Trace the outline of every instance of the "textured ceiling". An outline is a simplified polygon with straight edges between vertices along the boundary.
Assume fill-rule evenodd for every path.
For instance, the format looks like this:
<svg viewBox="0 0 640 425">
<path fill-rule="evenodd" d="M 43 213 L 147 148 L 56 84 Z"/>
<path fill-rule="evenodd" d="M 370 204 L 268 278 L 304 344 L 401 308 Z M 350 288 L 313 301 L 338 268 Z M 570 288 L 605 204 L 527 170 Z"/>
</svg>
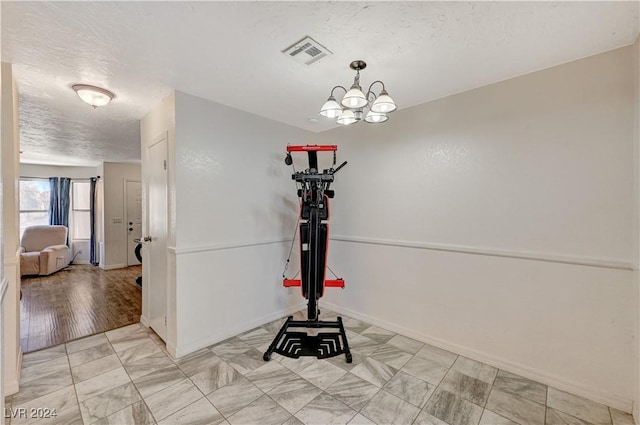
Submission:
<svg viewBox="0 0 640 425">
<path fill-rule="evenodd" d="M 334 85 L 350 85 L 354 73 L 347 66 L 353 59 L 363 59 L 370 65 L 361 73 L 363 86 L 381 78 L 400 107 L 406 107 L 633 43 L 638 33 L 638 2 L 203 2 L 142 2 L 1 2 L 2 36 L 2 61 L 12 63 L 20 94 L 21 149 L 23 162 L 93 164 L 103 161 L 128 161 L 140 159 L 138 120 L 174 89 L 179 90 L 317 133 L 335 126 L 316 113 Z M 308 67 L 286 57 L 281 51 L 308 34 L 335 53 Z M 105 87 L 117 94 L 112 104 L 95 110 L 80 101 L 70 87 L 77 82 Z"/>
</svg>

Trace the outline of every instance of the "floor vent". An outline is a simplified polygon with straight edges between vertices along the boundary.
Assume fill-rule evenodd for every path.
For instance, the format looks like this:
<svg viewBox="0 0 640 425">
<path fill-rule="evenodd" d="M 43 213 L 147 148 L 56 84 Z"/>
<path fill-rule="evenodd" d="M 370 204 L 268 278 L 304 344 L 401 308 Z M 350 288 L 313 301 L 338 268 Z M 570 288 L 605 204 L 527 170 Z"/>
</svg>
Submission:
<svg viewBox="0 0 640 425">
<path fill-rule="evenodd" d="M 301 64 L 310 65 L 327 56 L 332 54 L 332 52 L 310 37 L 307 36 L 287 48 L 283 50 L 283 53 Z"/>
</svg>

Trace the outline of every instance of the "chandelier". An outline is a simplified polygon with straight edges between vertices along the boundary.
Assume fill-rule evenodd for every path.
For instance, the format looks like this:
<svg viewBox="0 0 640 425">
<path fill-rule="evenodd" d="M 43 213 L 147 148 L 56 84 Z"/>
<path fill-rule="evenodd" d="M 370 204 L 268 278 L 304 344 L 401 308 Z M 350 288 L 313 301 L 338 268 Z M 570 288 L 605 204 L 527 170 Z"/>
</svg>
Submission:
<svg viewBox="0 0 640 425">
<path fill-rule="evenodd" d="M 379 80 L 372 82 L 366 94 L 362 90 L 360 84 L 360 71 L 366 68 L 366 62 L 359 60 L 350 63 L 350 69 L 357 71 L 353 84 L 349 91 L 342 86 L 336 86 L 332 89 L 329 97 L 320 110 L 320 115 L 330 118 L 336 118 L 337 123 L 343 125 L 348 125 L 360 121 L 364 118 L 367 123 L 381 123 L 388 120 L 388 113 L 395 111 L 398 107 L 388 94 L 382 81 Z M 339 104 L 333 93 L 337 89 L 343 89 L 345 93 Z M 377 97 L 372 90 L 373 86 L 377 83 L 382 84 L 382 89 Z M 365 108 L 369 108 L 368 109 L 365 116 Z"/>
</svg>

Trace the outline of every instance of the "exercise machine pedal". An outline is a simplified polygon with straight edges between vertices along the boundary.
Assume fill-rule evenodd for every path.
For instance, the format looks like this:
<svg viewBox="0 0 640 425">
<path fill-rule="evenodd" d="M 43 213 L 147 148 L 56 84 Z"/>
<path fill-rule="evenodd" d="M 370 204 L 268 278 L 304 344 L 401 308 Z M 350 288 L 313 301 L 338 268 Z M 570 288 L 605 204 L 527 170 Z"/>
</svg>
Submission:
<svg viewBox="0 0 640 425">
<path fill-rule="evenodd" d="M 266 362 L 271 358 L 271 353 L 275 352 L 281 355 L 291 358 L 298 358 L 301 356 L 314 356 L 319 359 L 323 359 L 345 354 L 348 363 L 352 363 L 352 357 L 349 348 L 341 316 L 335 321 L 295 321 L 291 315 L 287 320 L 263 357 Z M 309 335 L 305 332 L 295 331 L 290 331 L 289 328 L 310 328 L 337 328 L 339 332 L 323 332 L 316 335 Z"/>
</svg>

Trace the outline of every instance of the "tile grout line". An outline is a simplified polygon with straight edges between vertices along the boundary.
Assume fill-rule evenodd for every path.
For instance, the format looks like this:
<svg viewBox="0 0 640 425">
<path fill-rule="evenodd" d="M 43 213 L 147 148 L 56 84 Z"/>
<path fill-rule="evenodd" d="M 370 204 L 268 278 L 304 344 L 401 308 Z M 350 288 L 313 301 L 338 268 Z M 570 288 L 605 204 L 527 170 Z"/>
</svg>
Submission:
<svg viewBox="0 0 640 425">
<path fill-rule="evenodd" d="M 456 357 L 455 359 L 447 369 L 447 372 L 443 376 L 437 385 L 436 383 L 434 390 L 427 400 L 426 400 L 424 405 L 414 420 L 414 423 L 419 415 L 423 412 L 428 415 L 433 416 L 425 410 L 428 403 L 434 396 L 436 392 L 440 387 L 440 385 L 446 376 L 452 369 L 454 365 L 458 360 L 461 356 L 455 353 Z M 414 358 L 416 357 L 418 352 L 414 353 Z M 428 344 L 424 343 L 423 347 L 421 349 Z M 442 420 L 444 423 L 445 421 L 439 418 L 437 419 Z M 442 391 L 446 391 L 444 388 Z"/>
<path fill-rule="evenodd" d="M 82 410 L 80 404 L 80 403 L 77 392 L 75 380 L 73 374 L 73 373 L 70 362 L 68 348 L 66 342 L 64 345 L 65 350 L 65 354 L 69 368 L 69 372 L 71 376 L 72 384 L 78 409 L 82 423 L 84 424 L 84 419 L 82 415 Z"/>
<path fill-rule="evenodd" d="M 420 411 L 412 423 L 416 423 L 415 422 L 422 412 L 423 413 L 428 414 L 431 416 L 425 409 L 431 399 L 435 394 L 445 376 L 448 374 L 451 369 L 451 368 L 457 359 L 459 357 L 456 357 L 456 360 L 454 360 L 448 368 L 447 371 L 443 377 L 438 384 L 434 385 L 434 390 L 425 402 L 423 407 L 420 408 Z M 415 358 L 417 354 L 417 352 L 415 353 L 413 358 Z"/>
<path fill-rule="evenodd" d="M 220 412 L 216 406 L 208 399 L 208 395 L 204 394 L 200 388 L 193 381 L 190 376 L 187 375 L 180 367 L 172 357 L 168 356 L 170 361 L 185 375 L 186 379 L 190 381 L 193 386 L 204 396 L 181 408 L 167 416 L 163 420 L 170 416 L 187 407 L 205 398 L 209 404 L 223 417 L 224 421 L 228 421 L 226 416 Z M 207 350 L 224 362 L 227 363 L 224 359 L 212 351 L 209 347 L 203 348 Z M 230 382 L 221 387 L 217 388 L 209 393 L 209 395 L 216 391 L 216 390 L 224 387 L 225 386 L 230 384 Z M 235 372 L 241 373 L 231 366 Z M 243 377 L 245 375 L 239 374 Z"/>
<path fill-rule="evenodd" d="M 104 332 L 106 338 L 110 346 L 128 377 L 130 380 L 130 382 L 140 397 L 140 401 L 144 403 L 145 407 L 157 425 L 158 422 L 155 417 L 155 416 L 147 404 L 145 399 L 139 391 L 133 379 L 127 370 L 119 355 L 113 346 L 111 339 L 107 336 L 107 332 Z M 134 402 L 117 411 L 112 413 L 113 414 L 125 409 L 130 406 L 136 403 Z M 127 327 L 126 325 L 121 328 Z M 137 326 L 140 326 L 139 322 Z"/>
<path fill-rule="evenodd" d="M 375 423 L 375 421 L 367 416 L 366 414 L 361 411 L 370 404 L 374 397 L 375 398 L 382 390 L 383 392 L 382 388 L 378 388 L 380 389 L 374 394 L 374 396 L 369 399 L 358 411 L 358 414 L 360 414 L 364 417 L 370 420 Z"/>
<path fill-rule="evenodd" d="M 180 367 L 176 364 L 177 367 L 184 373 L 186 377 L 196 389 L 197 390 L 202 394 L 204 399 L 206 399 L 209 404 L 226 420 L 225 416 L 216 408 L 202 391 L 193 381 L 190 376 L 189 376 L 180 369 Z M 199 401 L 203 398 L 199 398 L 199 399 L 191 403 L 184 407 L 177 410 L 178 411 L 171 413 L 173 414 L 166 416 L 168 417 L 198 401 Z M 220 358 L 222 362 L 224 359 Z M 227 384 L 225 386 L 229 384 L 227 382 Z M 214 353 L 213 353 L 214 355 L 216 354 Z"/>
<path fill-rule="evenodd" d="M 396 347 L 387 343 L 397 335 L 404 336 L 396 333 L 395 332 L 393 337 L 388 339 L 387 341 L 380 344 L 380 347 L 375 350 L 369 355 L 365 355 L 365 360 L 369 358 L 373 359 L 371 355 L 375 354 L 378 350 L 384 346 L 389 346 L 394 348 L 399 351 L 407 354 L 411 354 L 411 358 L 406 361 L 401 367 L 396 370 L 395 374 L 390 377 L 379 389 L 357 412 L 359 414 L 366 418 L 375 423 L 375 421 L 362 412 L 372 401 L 372 400 L 382 392 L 386 392 L 386 393 L 398 398 L 403 401 L 408 403 L 413 406 L 417 407 L 419 409 L 418 413 L 412 422 L 413 424 L 417 418 L 424 409 L 409 402 L 388 392 L 384 388 L 388 383 L 390 381 L 402 371 L 407 374 L 428 384 L 432 384 L 419 378 L 407 373 L 402 370 L 410 361 L 416 357 L 418 351 L 419 351 L 424 347 L 425 343 L 414 353 L 407 352 L 397 347 Z M 369 325 L 368 327 L 356 335 L 367 337 L 361 333 L 376 325 Z M 428 401 L 433 395 L 433 392 L 425 402 L 425 406 Z M 381 361 L 381 363 L 389 367 L 393 367 L 391 366 Z M 376 342 L 379 342 L 370 338 L 368 338 Z M 435 387 L 437 388 L 437 384 Z M 435 394 L 435 388 L 434 391 Z"/>
<path fill-rule="evenodd" d="M 546 424 L 548 412 L 549 412 L 549 386 L 547 385 L 545 385 L 545 424 Z"/>
<path fill-rule="evenodd" d="M 500 372 L 501 369 L 497 368 L 496 374 L 493 379 L 490 385 L 489 389 L 488 394 L 483 404 L 482 409 L 483 409 L 479 419 L 479 423 L 481 421 L 486 411 L 488 410 L 493 413 L 496 413 L 486 408 L 487 404 L 495 385 L 495 381 L 497 380 L 497 377 Z M 497 415 L 502 417 L 504 417 L 501 415 Z M 545 418 L 545 422 L 546 424 L 546 420 Z M 507 419 L 509 418 L 504 418 Z"/>
<path fill-rule="evenodd" d="M 447 351 L 457 356 L 450 366 L 448 366 L 447 371 L 440 380 L 437 385 L 435 383 L 435 389 L 429 397 L 425 402 L 424 406 L 420 408 L 420 411 L 414 420 L 415 421 L 420 414 L 424 412 L 425 414 L 432 415 L 425 410 L 428 403 L 435 394 L 435 393 L 439 388 L 443 391 L 450 392 L 440 386 L 450 371 L 454 370 L 453 367 L 455 364 L 461 357 L 466 358 L 465 357 L 453 352 Z M 482 405 L 477 404 L 472 401 L 465 398 L 455 393 L 451 393 L 456 397 L 466 401 L 481 408 L 482 410 L 480 417 L 481 420 L 483 414 L 486 409 L 486 405 L 488 401 L 489 397 L 484 401 Z M 496 374 L 493 378 L 491 383 L 489 383 L 489 394 L 490 394 L 493 389 L 494 384 L 500 369 L 496 368 Z M 422 358 L 419 356 L 417 356 L 418 352 L 423 348 L 428 345 L 430 346 L 430 344 L 424 343 L 420 350 L 417 351 L 413 356 L 407 363 L 414 358 Z M 457 372 L 461 374 L 483 382 L 487 382 L 474 377 L 468 375 L 461 372 Z M 445 365 L 440 362 L 435 360 L 430 360 L 441 365 Z M 483 365 L 485 364 L 472 359 L 468 359 Z M 441 421 L 443 419 L 437 418 Z M 443 350 L 446 351 L 448 350 Z"/>
<path fill-rule="evenodd" d="M 232 381 L 221 387 L 217 388 L 209 393 L 209 394 L 204 396 L 207 400 L 220 414 L 224 419 L 224 421 L 229 422 L 229 418 L 248 406 L 248 405 L 229 415 L 228 417 L 221 412 L 220 411 L 208 398 L 208 396 L 212 394 L 216 391 L 232 383 L 234 381 Z M 242 374 L 238 371 L 239 372 L 240 376 L 246 379 L 254 386 L 260 391 L 262 392 L 262 395 L 257 398 L 256 400 L 252 401 L 249 405 L 266 395 L 267 395 L 267 393 L 257 386 Z M 211 347 L 217 344 L 213 344 L 213 345 L 205 348 L 208 350 L 214 355 L 220 358 L 222 362 L 228 363 L 224 359 L 214 352 L 213 351 L 210 347 Z M 223 342 L 227 340 L 223 340 L 218 343 L 218 344 Z M 231 366 L 230 367 L 237 371 L 236 369 Z M 246 350 L 250 352 L 250 349 Z M 230 339 L 235 337 L 230 337 L 232 338 L 227 338 Z M 275 403 L 279 406 L 277 402 Z"/>
<path fill-rule="evenodd" d="M 607 406 L 610 419 L 611 422 L 609 422 L 613 425 L 614 421 L 613 420 L 613 416 L 612 411 L 610 406 Z"/>
<path fill-rule="evenodd" d="M 309 402 L 297 410 L 293 413 L 292 413 L 285 408 L 279 403 L 275 400 L 273 398 L 270 393 L 270 391 L 271 391 L 277 387 L 272 388 L 268 391 L 267 392 L 263 391 L 260 387 L 256 386 L 253 382 L 244 375 L 242 375 L 239 371 L 237 372 L 246 379 L 254 386 L 263 393 L 262 394 L 258 399 L 263 398 L 261 397 L 266 396 L 274 403 L 279 407 L 285 410 L 289 415 L 287 421 L 293 418 L 298 419 L 295 415 L 304 409 L 310 402 L 314 400 L 317 396 L 315 397 Z M 279 365 L 284 368 L 290 373 L 303 380 L 314 387 L 315 388 L 319 389 L 321 391 L 319 395 L 318 396 L 324 393 L 331 397 L 333 397 L 328 393 L 324 390 L 313 383 L 299 374 L 299 372 L 296 372 L 283 365 L 279 362 L 277 362 L 274 358 L 270 360 L 275 362 Z M 224 415 L 220 412 L 223 417 L 228 421 L 228 419 L 236 414 L 240 411 L 249 406 L 249 405 L 253 403 L 253 402 L 248 405 L 233 413 L 228 417 Z M 254 349 L 257 349 L 257 347 L 252 346 L 248 350 L 243 353 L 241 354 L 243 354 Z M 312 365 L 307 366 L 300 371 L 302 371 L 311 366 Z M 355 410 L 341 402 L 344 405 L 352 410 Z M 265 362 L 264 365 L 259 366 L 258 369 L 259 368 L 269 363 Z M 209 347 L 207 347 L 209 350 L 213 352 L 213 350 Z M 209 395 L 216 391 L 217 389 L 213 391 L 212 391 Z M 262 328 L 263 325 L 258 327 L 258 328 Z M 349 370 L 345 372 L 349 373 Z M 218 388 L 219 389 L 224 387 L 225 386 Z M 250 331 L 252 330 L 248 331 L 246 332 L 252 332 Z M 222 360 L 226 362 L 223 358 Z M 356 415 L 358 413 L 356 410 Z M 255 370 L 258 368 L 254 369 Z M 247 372 L 250 373 L 252 372 Z"/>
<path fill-rule="evenodd" d="M 357 415 L 361 412 L 352 408 L 340 400 L 334 397 L 330 394 L 325 391 L 327 390 L 322 390 L 321 394 L 319 395 L 325 394 L 330 397 L 334 399 L 338 402 L 342 404 L 342 405 L 355 412 L 355 413 L 349 420 L 349 422 Z M 297 413 L 306 407 L 309 403 L 306 403 L 308 404 L 302 407 Z"/>
<path fill-rule="evenodd" d="M 287 370 L 311 385 L 316 388 L 317 388 L 321 391 L 320 395 L 321 394 L 325 391 L 323 390 L 300 375 L 296 372 L 295 372 L 283 365 L 282 365 L 278 362 L 281 366 L 286 368 Z M 264 393 L 266 395 L 279 406 L 282 407 L 279 403 L 272 398 L 269 393 L 271 391 L 277 387 L 275 387 L 271 389 L 270 388 L 269 392 Z M 295 417 L 295 415 L 305 408 L 310 402 L 300 408 L 294 413 L 290 413 L 290 417 Z M 313 401 L 317 396 L 310 400 Z M 271 361 L 276 361 L 272 359 Z M 303 370 L 307 368 L 305 366 L 305 368 Z M 267 364 L 267 362 L 264 363 Z"/>
</svg>

